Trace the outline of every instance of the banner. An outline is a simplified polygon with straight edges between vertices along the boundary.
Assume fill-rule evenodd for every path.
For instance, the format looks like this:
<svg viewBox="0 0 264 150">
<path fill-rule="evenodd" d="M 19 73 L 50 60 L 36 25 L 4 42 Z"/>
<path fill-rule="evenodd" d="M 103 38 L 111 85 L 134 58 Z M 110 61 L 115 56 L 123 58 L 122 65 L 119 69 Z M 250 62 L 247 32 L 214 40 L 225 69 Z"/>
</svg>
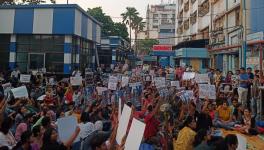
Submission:
<svg viewBox="0 0 264 150">
<path fill-rule="evenodd" d="M 214 99 L 215 101 L 216 97 L 216 90 L 215 85 L 203 84 L 199 84 L 199 98 L 204 98 L 208 97 L 210 99 Z"/>
<path fill-rule="evenodd" d="M 210 78 L 209 80 L 208 74 L 197 74 L 196 73 L 195 78 L 196 83 L 210 83 Z"/>
<path fill-rule="evenodd" d="M 82 77 L 80 76 L 74 76 L 76 77 L 71 77 L 70 80 L 71 85 L 74 86 L 78 86 L 82 85 Z"/>
<path fill-rule="evenodd" d="M 14 96 L 14 98 L 28 98 L 28 92 L 26 86 L 22 86 L 17 88 L 11 89 L 11 90 Z"/>
<path fill-rule="evenodd" d="M 183 80 L 190 80 L 194 78 L 195 76 L 195 72 L 184 72 L 183 77 L 182 76 Z"/>
<path fill-rule="evenodd" d="M 21 74 L 20 77 L 20 82 L 25 83 L 30 83 L 30 81 L 31 75 L 23 74 Z"/>
</svg>

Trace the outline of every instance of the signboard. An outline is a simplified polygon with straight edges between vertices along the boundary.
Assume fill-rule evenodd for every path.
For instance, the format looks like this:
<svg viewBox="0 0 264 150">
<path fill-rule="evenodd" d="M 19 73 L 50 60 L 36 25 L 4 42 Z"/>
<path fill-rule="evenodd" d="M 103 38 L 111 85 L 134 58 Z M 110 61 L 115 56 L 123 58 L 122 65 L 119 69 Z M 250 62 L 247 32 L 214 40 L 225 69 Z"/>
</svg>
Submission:
<svg viewBox="0 0 264 150">
<path fill-rule="evenodd" d="M 166 81 L 164 77 L 155 77 L 154 79 L 155 85 L 157 88 L 161 88 L 166 87 Z"/>
<path fill-rule="evenodd" d="M 30 83 L 30 81 L 31 75 L 23 74 L 21 74 L 20 77 L 20 82 L 25 83 Z"/>
<path fill-rule="evenodd" d="M 153 45 L 153 51 L 172 51 L 172 45 Z"/>
<path fill-rule="evenodd" d="M 180 86 L 180 85 L 179 81 L 171 81 L 171 86 L 174 87 L 179 88 Z"/>
<path fill-rule="evenodd" d="M 7 94 L 11 89 L 12 88 L 11 83 L 4 83 L 6 84 L 2 84 L 3 89 L 4 91 L 4 95 L 7 96 Z"/>
<path fill-rule="evenodd" d="M 199 98 L 204 98 L 208 97 L 210 99 L 216 99 L 216 90 L 215 85 L 203 84 L 199 84 Z"/>
</svg>

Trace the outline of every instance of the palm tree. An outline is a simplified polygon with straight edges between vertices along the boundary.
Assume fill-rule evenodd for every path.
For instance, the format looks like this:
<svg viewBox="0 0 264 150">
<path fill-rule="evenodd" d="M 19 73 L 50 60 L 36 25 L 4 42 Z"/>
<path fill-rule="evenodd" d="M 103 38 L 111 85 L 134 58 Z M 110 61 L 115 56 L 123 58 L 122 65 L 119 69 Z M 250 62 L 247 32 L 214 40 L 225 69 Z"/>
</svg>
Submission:
<svg viewBox="0 0 264 150">
<path fill-rule="evenodd" d="M 136 30 L 135 31 L 135 50 L 137 54 L 137 45 L 138 47 L 137 34 L 141 31 L 142 31 L 145 26 L 146 25 L 142 22 L 143 18 L 141 17 L 136 16 L 132 21 L 132 29 Z"/>
<path fill-rule="evenodd" d="M 127 24 L 129 26 L 130 32 L 130 50 L 131 48 L 131 32 L 133 25 L 132 21 L 135 20 L 133 19 L 139 15 L 139 12 L 133 7 L 126 7 L 126 12 L 121 14 L 121 15 L 123 18 L 123 23 Z"/>
</svg>

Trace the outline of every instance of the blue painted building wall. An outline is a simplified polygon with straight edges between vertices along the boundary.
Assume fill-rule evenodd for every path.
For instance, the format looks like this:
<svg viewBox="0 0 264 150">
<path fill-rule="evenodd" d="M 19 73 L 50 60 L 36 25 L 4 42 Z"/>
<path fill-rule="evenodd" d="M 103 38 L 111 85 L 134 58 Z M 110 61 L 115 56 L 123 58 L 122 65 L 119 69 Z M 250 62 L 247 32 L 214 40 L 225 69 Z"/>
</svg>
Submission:
<svg viewBox="0 0 264 150">
<path fill-rule="evenodd" d="M 250 28 L 252 33 L 257 32 L 264 31 L 264 18 L 263 20 L 264 12 L 264 0 L 251 0 L 250 3 L 250 20 L 251 28 Z"/>
</svg>

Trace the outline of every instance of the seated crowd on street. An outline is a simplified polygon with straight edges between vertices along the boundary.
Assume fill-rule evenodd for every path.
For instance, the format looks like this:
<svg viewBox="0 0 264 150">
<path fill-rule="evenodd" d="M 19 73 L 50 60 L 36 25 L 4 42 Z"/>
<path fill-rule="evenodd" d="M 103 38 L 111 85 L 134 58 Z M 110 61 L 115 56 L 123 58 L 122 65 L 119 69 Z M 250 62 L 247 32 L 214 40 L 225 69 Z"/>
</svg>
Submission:
<svg viewBox="0 0 264 150">
<path fill-rule="evenodd" d="M 81 150 L 128 150 L 133 149 L 125 146 L 131 143 L 139 150 L 235 150 L 242 145 L 249 149 L 261 149 L 249 141 L 241 142 L 241 138 L 253 137 L 261 141 L 258 145 L 264 145 L 264 122 L 262 116 L 262 101 L 263 95 L 258 88 L 264 83 L 262 72 L 248 68 L 240 68 L 234 73 L 230 71 L 224 75 L 221 70 L 210 68 L 203 74 L 193 70 L 191 66 L 164 67 L 154 66 L 144 64 L 133 68 L 127 65 L 118 64 L 111 69 L 99 68 L 95 71 L 84 70 L 80 71 L 76 68 L 67 78 L 56 75 L 50 75 L 43 72 L 20 72 L 18 65 L 14 70 L 0 71 L 0 150 L 62 150 L 66 149 Z M 134 128 L 136 121 L 144 125 L 143 132 L 138 128 Z M 125 129 L 120 138 L 119 128 L 125 125 Z M 123 117 L 127 110 L 131 110 L 130 117 Z M 130 139 L 132 132 L 138 133 L 134 139 Z M 74 128 L 70 125 L 76 123 Z"/>
</svg>

